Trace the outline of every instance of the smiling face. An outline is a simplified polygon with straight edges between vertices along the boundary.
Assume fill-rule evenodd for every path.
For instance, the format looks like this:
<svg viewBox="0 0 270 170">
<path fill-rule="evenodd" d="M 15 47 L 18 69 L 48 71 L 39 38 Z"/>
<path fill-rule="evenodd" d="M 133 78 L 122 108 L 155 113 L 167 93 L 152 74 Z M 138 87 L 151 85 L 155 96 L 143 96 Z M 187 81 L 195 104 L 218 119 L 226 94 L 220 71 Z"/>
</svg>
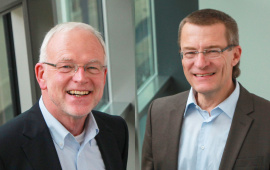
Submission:
<svg viewBox="0 0 270 170">
<path fill-rule="evenodd" d="M 203 53 L 199 53 L 194 60 L 191 61 L 184 58 L 182 62 L 184 73 L 188 81 L 193 88 L 199 95 L 210 96 L 219 96 L 224 97 L 231 93 L 234 88 L 232 77 L 232 71 L 233 67 L 237 64 L 240 59 L 241 53 L 241 46 L 237 46 L 232 48 L 221 53 L 221 57 L 213 59 L 205 59 Z M 213 48 L 211 47 L 223 49 L 229 45 L 226 39 L 225 34 L 226 30 L 224 24 L 219 23 L 211 25 L 204 26 L 186 23 L 183 28 L 181 34 L 181 50 L 196 50 L 202 52 L 204 49 Z"/>
<path fill-rule="evenodd" d="M 107 70 L 105 69 L 97 74 L 92 74 L 84 71 L 83 67 L 79 67 L 76 73 L 62 73 L 58 71 L 52 66 L 40 63 L 36 64 L 36 76 L 42 91 L 42 95 L 44 103 L 49 112 L 60 121 L 66 117 L 77 119 L 80 118 L 85 118 L 98 103 L 102 97 L 105 83 Z M 104 66 L 104 50 L 97 37 L 88 31 L 82 29 L 76 28 L 67 32 L 60 32 L 55 34 L 50 41 L 47 48 L 48 57 L 46 62 L 55 64 L 59 62 L 72 62 L 80 66 L 83 66 L 90 62 L 97 63 Z"/>
</svg>

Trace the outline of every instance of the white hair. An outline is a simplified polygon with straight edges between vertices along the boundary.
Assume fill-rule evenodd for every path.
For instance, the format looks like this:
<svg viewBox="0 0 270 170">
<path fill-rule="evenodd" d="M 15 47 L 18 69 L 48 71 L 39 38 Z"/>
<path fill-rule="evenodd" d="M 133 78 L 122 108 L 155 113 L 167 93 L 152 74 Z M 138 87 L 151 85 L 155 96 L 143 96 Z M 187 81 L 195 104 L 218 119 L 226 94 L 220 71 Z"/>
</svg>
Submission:
<svg viewBox="0 0 270 170">
<path fill-rule="evenodd" d="M 63 32 L 67 32 L 73 30 L 77 28 L 82 29 L 89 31 L 95 35 L 98 39 L 102 46 L 105 54 L 104 55 L 104 64 L 105 66 L 107 62 L 106 49 L 105 44 L 102 36 L 101 33 L 96 30 L 91 26 L 87 24 L 78 22 L 65 22 L 67 23 L 62 23 L 57 25 L 50 30 L 46 35 L 41 46 L 40 51 L 39 62 L 46 62 L 48 56 L 47 54 L 47 50 L 48 44 L 49 42 L 56 33 Z"/>
</svg>

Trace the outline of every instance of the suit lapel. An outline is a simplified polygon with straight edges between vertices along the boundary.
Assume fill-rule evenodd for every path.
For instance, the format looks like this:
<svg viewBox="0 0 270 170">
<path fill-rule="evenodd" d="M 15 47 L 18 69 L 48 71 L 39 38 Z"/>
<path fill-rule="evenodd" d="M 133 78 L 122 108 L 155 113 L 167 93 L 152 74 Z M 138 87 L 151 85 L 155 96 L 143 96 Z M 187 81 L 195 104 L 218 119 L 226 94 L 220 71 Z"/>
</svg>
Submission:
<svg viewBox="0 0 270 170">
<path fill-rule="evenodd" d="M 26 139 L 24 140 L 26 141 L 22 146 L 27 158 L 34 169 L 45 170 L 49 170 L 47 169 L 53 170 L 57 170 L 61 169 L 61 167 L 57 154 L 56 150 L 54 145 L 48 128 L 40 110 L 38 103 L 37 103 L 25 114 L 29 114 L 25 122 L 23 133 Z"/>
<path fill-rule="evenodd" d="M 235 111 L 230 130 L 226 144 L 222 158 L 220 166 L 220 170 L 227 169 L 233 169 L 234 164 L 236 160 L 240 150 L 248 131 L 252 125 L 253 119 L 247 115 L 253 111 L 253 102 L 252 98 L 247 90 L 245 90 L 240 84 L 240 94 L 238 102 Z"/>
<path fill-rule="evenodd" d="M 95 138 L 99 147 L 106 169 L 107 170 L 121 170 L 122 168 L 122 164 L 120 161 L 122 160 L 121 155 L 121 154 L 119 151 L 119 149 L 117 149 L 118 145 L 112 132 L 106 125 L 98 116 L 94 114 L 96 122 L 97 122 L 99 129 L 100 130 L 98 134 Z"/>
<path fill-rule="evenodd" d="M 181 133 L 181 129 L 183 120 L 183 117 L 189 92 L 189 91 L 184 93 L 181 97 L 177 98 L 181 100 L 175 100 L 174 106 L 169 114 L 164 114 L 167 116 L 165 117 L 169 116 L 170 117 L 162 120 L 160 121 L 165 121 L 166 119 L 169 121 L 166 123 L 167 129 L 165 134 L 164 132 L 164 139 L 163 137 L 164 142 L 164 146 L 167 148 L 165 154 L 164 158 L 167 158 L 162 161 L 163 162 L 167 161 L 164 167 L 171 167 L 168 169 L 177 169 L 178 164 L 179 146 Z"/>
</svg>

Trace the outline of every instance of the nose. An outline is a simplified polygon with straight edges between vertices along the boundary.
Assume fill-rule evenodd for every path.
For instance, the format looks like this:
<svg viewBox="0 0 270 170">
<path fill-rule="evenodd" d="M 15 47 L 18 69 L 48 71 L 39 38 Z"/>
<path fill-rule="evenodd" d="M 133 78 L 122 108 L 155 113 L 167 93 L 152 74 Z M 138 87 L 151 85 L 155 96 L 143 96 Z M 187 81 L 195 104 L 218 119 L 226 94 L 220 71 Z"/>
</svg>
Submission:
<svg viewBox="0 0 270 170">
<path fill-rule="evenodd" d="M 87 83 L 88 80 L 86 74 L 85 70 L 83 66 L 78 66 L 77 71 L 74 72 L 73 79 L 76 83 L 77 82 L 84 84 Z"/>
<path fill-rule="evenodd" d="M 199 54 L 198 52 L 196 59 L 195 57 L 194 65 L 199 68 L 202 69 L 203 69 L 209 65 L 209 63 L 208 59 L 205 58 L 204 53 L 200 52 Z"/>
</svg>

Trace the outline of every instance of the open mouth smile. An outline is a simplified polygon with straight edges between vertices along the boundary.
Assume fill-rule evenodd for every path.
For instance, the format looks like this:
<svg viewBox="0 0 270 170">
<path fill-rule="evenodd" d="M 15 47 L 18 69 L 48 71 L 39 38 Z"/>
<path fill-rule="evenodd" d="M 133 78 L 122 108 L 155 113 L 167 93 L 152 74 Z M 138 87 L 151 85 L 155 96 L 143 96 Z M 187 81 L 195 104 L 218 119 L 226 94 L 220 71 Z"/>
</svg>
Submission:
<svg viewBox="0 0 270 170">
<path fill-rule="evenodd" d="M 193 74 L 197 77 L 201 77 L 214 75 L 216 73 L 210 73 L 206 74 Z"/>
<path fill-rule="evenodd" d="M 66 92 L 69 93 L 67 94 L 73 95 L 77 97 L 81 97 L 87 95 L 91 93 L 91 91 L 83 91 L 71 90 Z"/>
</svg>

